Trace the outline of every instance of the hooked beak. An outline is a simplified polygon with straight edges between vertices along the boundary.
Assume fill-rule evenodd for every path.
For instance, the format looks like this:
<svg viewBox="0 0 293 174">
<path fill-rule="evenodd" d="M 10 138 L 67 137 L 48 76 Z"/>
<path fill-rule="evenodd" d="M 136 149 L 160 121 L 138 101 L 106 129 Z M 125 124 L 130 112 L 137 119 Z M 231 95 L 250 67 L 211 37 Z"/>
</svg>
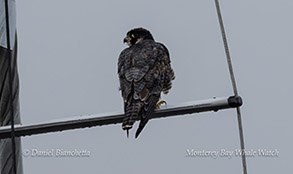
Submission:
<svg viewBox="0 0 293 174">
<path fill-rule="evenodd" d="M 128 41 L 127 37 L 126 37 L 123 39 L 123 43 L 127 43 Z"/>
<path fill-rule="evenodd" d="M 128 36 L 127 36 L 123 39 L 123 43 L 129 45 L 127 46 L 131 46 L 131 41 L 130 43 L 131 38 Z"/>
</svg>

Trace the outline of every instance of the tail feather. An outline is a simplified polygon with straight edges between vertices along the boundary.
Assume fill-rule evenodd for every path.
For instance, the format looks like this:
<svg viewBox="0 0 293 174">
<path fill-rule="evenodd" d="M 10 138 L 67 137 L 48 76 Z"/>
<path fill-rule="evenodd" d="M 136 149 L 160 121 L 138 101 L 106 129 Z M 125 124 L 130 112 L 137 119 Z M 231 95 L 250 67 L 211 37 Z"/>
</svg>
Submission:
<svg viewBox="0 0 293 174">
<path fill-rule="evenodd" d="M 138 100 L 132 100 L 132 102 L 126 103 L 124 104 L 126 105 L 125 108 L 125 115 L 123 119 L 122 125 L 122 129 L 124 130 L 128 130 L 132 128 L 133 125 L 137 118 L 138 113 L 140 109 L 140 101 Z"/>
<path fill-rule="evenodd" d="M 141 115 L 142 113 L 141 118 L 141 120 L 138 128 L 135 135 L 135 138 L 137 138 L 140 134 L 150 118 L 151 114 L 153 113 L 156 106 L 156 104 L 158 101 L 160 97 L 159 95 L 151 95 L 148 100 L 147 103 L 149 104 L 146 104 L 142 110 Z"/>
</svg>

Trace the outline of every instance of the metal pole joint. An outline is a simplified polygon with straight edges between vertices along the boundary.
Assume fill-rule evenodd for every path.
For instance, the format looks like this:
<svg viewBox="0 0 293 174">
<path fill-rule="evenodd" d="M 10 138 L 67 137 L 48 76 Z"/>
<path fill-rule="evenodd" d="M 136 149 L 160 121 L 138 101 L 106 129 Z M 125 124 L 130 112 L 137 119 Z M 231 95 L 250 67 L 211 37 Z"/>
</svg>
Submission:
<svg viewBox="0 0 293 174">
<path fill-rule="evenodd" d="M 239 107 L 242 106 L 243 102 L 241 97 L 239 96 L 231 96 L 228 98 L 228 102 L 229 106 L 237 108 L 235 107 Z"/>
</svg>

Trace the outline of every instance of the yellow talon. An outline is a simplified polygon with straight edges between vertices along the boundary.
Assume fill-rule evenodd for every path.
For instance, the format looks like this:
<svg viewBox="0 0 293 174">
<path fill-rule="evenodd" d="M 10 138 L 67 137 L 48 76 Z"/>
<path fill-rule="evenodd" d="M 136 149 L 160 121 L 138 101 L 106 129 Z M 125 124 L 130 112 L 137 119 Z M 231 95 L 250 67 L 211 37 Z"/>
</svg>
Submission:
<svg viewBox="0 0 293 174">
<path fill-rule="evenodd" d="M 162 104 L 163 104 L 167 105 L 166 101 L 160 100 L 162 101 L 159 101 L 156 105 L 156 109 L 159 109 Z"/>
</svg>

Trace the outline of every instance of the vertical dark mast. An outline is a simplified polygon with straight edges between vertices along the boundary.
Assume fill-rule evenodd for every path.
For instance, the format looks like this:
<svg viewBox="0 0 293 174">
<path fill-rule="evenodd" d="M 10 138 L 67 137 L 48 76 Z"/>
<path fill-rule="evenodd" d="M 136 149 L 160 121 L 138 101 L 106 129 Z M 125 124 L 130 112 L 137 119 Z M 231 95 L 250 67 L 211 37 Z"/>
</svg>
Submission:
<svg viewBox="0 0 293 174">
<path fill-rule="evenodd" d="M 11 123 L 11 116 L 16 124 L 20 124 L 19 107 L 19 82 L 17 68 L 17 46 L 16 31 L 15 26 L 16 24 L 15 19 L 16 15 L 15 10 L 15 0 L 0 0 L 0 31 L 4 31 L 0 33 L 0 126 L 9 126 Z M 0 139 L 0 174 L 9 174 L 14 173 L 21 174 L 23 173 L 22 164 L 21 147 L 20 138 L 15 138 L 15 142 L 10 139 Z M 5 25 L 8 21 L 9 25 Z M 12 145 L 14 145 L 14 149 Z"/>
</svg>

